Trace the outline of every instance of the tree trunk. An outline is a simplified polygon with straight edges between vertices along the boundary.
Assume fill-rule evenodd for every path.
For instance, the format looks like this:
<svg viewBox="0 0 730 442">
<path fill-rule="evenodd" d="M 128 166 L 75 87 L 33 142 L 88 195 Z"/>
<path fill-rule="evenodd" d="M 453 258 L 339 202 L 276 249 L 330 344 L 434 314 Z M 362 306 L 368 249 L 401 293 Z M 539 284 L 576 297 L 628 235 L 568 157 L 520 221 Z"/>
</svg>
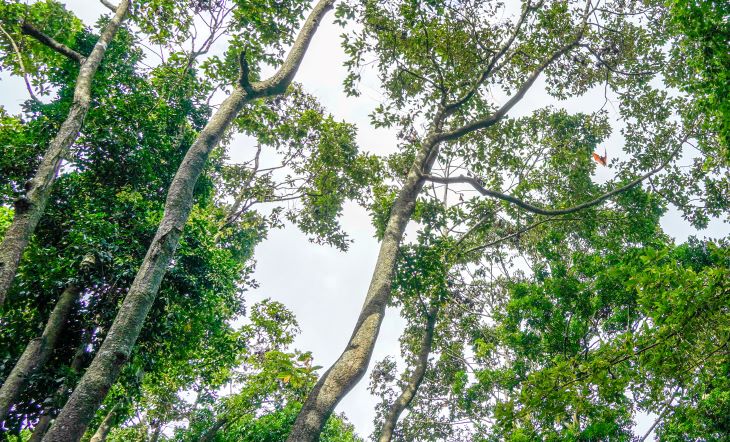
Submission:
<svg viewBox="0 0 730 442">
<path fill-rule="evenodd" d="M 0 423 L 6 418 L 12 405 L 24 388 L 29 378 L 42 368 L 52 353 L 58 338 L 65 324 L 69 314 L 79 295 L 80 289 L 71 283 L 62 293 L 49 317 L 41 336 L 31 340 L 0 389 Z"/>
<path fill-rule="evenodd" d="M 219 417 L 215 422 L 212 427 L 205 431 L 205 432 L 200 438 L 197 442 L 210 442 L 220 429 L 226 425 L 227 421 L 226 417 Z"/>
<path fill-rule="evenodd" d="M 28 442 L 40 442 L 51 424 L 52 420 L 51 416 L 48 414 L 44 414 L 40 417 L 38 422 L 33 429 L 33 432 Z"/>
<path fill-rule="evenodd" d="M 337 361 L 324 373 L 308 396 L 297 418 L 287 441 L 294 442 L 317 441 L 324 425 L 337 404 L 359 381 L 366 372 L 391 293 L 392 280 L 398 252 L 406 227 L 413 213 L 417 196 L 422 188 L 424 181 L 421 174 L 428 173 L 435 159 L 437 146 L 436 134 L 432 132 L 424 140 L 412 167 L 392 207 L 367 295 L 349 343 Z"/>
<path fill-rule="evenodd" d="M 282 67 L 270 79 L 250 84 L 245 76 L 215 113 L 187 152 L 169 188 L 162 219 L 148 252 L 99 351 L 43 441 L 48 442 L 62 442 L 79 440 L 129 356 L 157 294 L 162 279 L 174 253 L 193 204 L 193 189 L 211 151 L 218 143 L 233 120 L 248 101 L 283 93 L 291 82 L 322 17 L 332 8 L 334 0 L 320 0 L 307 19 Z"/>
<path fill-rule="evenodd" d="M 104 442 L 107 438 L 114 425 L 113 421 L 114 421 L 116 413 L 119 407 L 119 402 L 117 402 L 107 414 L 101 423 L 92 437 L 91 436 L 90 442 Z"/>
<path fill-rule="evenodd" d="M 91 82 L 103 58 L 108 45 L 115 35 L 125 16 L 130 4 L 130 0 L 122 0 L 112 20 L 107 24 L 89 56 L 82 63 L 77 77 L 72 106 L 58 133 L 49 145 L 33 178 L 27 182 L 25 195 L 18 198 L 15 203 L 14 219 L 8 229 L 0 246 L 0 306 L 2 306 L 12 283 L 24 250 L 28 243 L 46 207 L 51 191 L 62 161 L 68 150 L 78 136 L 91 102 Z"/>
<path fill-rule="evenodd" d="M 150 439 L 150 442 L 158 442 L 161 432 L 162 428 L 161 424 L 158 423 L 154 428 L 155 428 Z M 103 442 L 101 441 L 89 441 L 92 442 Z"/>
<path fill-rule="evenodd" d="M 31 437 L 27 442 L 40 442 L 50 426 L 52 421 L 51 414 L 47 411 L 43 414 L 42 414 L 33 430 Z M 82 366 L 86 347 L 88 345 L 88 341 L 82 339 L 81 343 L 75 354 L 70 367 L 71 373 L 78 373 Z M 55 396 L 57 398 L 56 403 L 60 402 L 65 398 L 68 385 L 65 381 L 58 389 Z"/>
<path fill-rule="evenodd" d="M 421 341 L 421 345 L 416 364 L 408 382 L 402 392 L 396 400 L 391 406 L 385 418 L 381 434 L 378 440 L 380 442 L 390 442 L 401 413 L 405 410 L 413 399 L 424 377 L 427 368 L 429 355 L 431 350 L 433 339 L 435 324 L 439 308 L 435 302 L 428 313 L 426 328 Z"/>
</svg>

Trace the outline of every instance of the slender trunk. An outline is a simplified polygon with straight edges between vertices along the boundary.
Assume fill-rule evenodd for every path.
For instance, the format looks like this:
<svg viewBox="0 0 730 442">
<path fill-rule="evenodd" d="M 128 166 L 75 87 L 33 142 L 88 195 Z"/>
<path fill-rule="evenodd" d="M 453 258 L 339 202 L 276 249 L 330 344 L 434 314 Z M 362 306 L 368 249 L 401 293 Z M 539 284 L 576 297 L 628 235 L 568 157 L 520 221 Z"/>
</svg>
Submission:
<svg viewBox="0 0 730 442">
<path fill-rule="evenodd" d="M 27 442 L 40 442 L 50 426 L 53 420 L 53 415 L 48 409 L 44 409 L 33 429 L 31 436 Z M 86 348 L 89 343 L 88 340 L 83 340 L 76 351 L 69 367 L 70 372 L 76 374 L 81 370 L 85 358 Z M 64 403 L 69 386 L 68 382 L 64 381 L 62 385 L 58 387 L 54 396 L 54 403 Z"/>
<path fill-rule="evenodd" d="M 52 417 L 48 410 L 45 410 L 44 414 L 42 414 L 34 428 L 31 437 L 28 442 L 40 442 L 50 426 L 52 421 Z M 82 366 L 86 347 L 89 342 L 83 339 L 75 354 L 70 366 L 71 373 L 78 373 Z M 56 401 L 54 402 L 58 403 L 65 399 L 68 385 L 65 381 L 57 390 L 55 395 Z"/>
<path fill-rule="evenodd" d="M 422 337 L 420 350 L 413 371 L 407 384 L 397 399 L 391 406 L 385 418 L 381 434 L 378 440 L 380 442 L 390 442 L 400 416 L 413 399 L 424 377 L 427 368 L 429 355 L 431 351 L 433 339 L 435 324 L 439 309 L 438 304 L 434 303 L 428 313 L 426 328 Z"/>
<path fill-rule="evenodd" d="M 158 442 L 161 432 L 162 427 L 161 424 L 156 424 L 155 428 L 150 439 L 150 442 Z M 100 441 L 90 441 L 93 442 L 102 442 Z"/>
<path fill-rule="evenodd" d="M 69 148 L 77 138 L 91 102 L 91 82 L 103 58 L 108 45 L 115 35 L 125 16 L 130 4 L 130 0 L 122 0 L 112 20 L 107 24 L 89 56 L 82 63 L 76 81 L 73 102 L 68 114 L 59 131 L 48 147 L 33 178 L 26 183 L 25 195 L 16 200 L 14 218 L 0 246 L 0 306 L 2 306 L 15 276 L 22 255 L 44 211 L 51 193 L 52 187 L 58 173 L 61 163 Z"/>
<path fill-rule="evenodd" d="M 111 409 L 107 414 L 101 423 L 92 437 L 91 436 L 90 442 L 104 442 L 107 438 L 110 432 L 114 425 L 114 421 L 116 413 L 119 407 L 119 402 L 117 402 Z"/>
<path fill-rule="evenodd" d="M 412 215 L 417 197 L 423 185 L 425 175 L 429 174 L 437 153 L 439 143 L 455 140 L 470 133 L 495 125 L 521 100 L 543 71 L 552 63 L 575 46 L 582 35 L 582 30 L 579 37 L 553 54 L 533 71 L 505 104 L 487 118 L 477 120 L 447 132 L 442 132 L 444 120 L 469 100 L 469 96 L 441 107 L 434 121 L 433 129 L 423 141 L 417 157 L 393 205 L 366 298 L 349 343 L 337 361 L 324 373 L 308 396 L 288 438 L 288 442 L 313 442 L 317 440 L 326 421 L 339 401 L 353 388 L 366 372 L 391 293 L 391 283 L 398 251 L 406 226 Z M 476 85 L 477 88 L 488 76 L 488 71 Z"/>
<path fill-rule="evenodd" d="M 186 154 L 169 188 L 162 219 L 148 252 L 99 351 L 43 441 L 48 442 L 62 442 L 79 440 L 129 356 L 157 294 L 162 279 L 174 253 L 193 204 L 193 190 L 211 151 L 218 143 L 233 120 L 249 100 L 282 94 L 291 82 L 322 17 L 331 9 L 335 0 L 320 0 L 306 21 L 282 67 L 269 79 L 251 84 L 244 75 L 240 83 L 226 99 L 201 132 Z"/>
<path fill-rule="evenodd" d="M 212 441 L 214 437 L 220 429 L 226 425 L 227 421 L 226 417 L 219 417 L 211 427 L 207 430 L 203 434 L 197 442 L 208 442 Z"/>
<path fill-rule="evenodd" d="M 42 368 L 52 353 L 58 338 L 65 324 L 69 314 L 78 297 L 81 289 L 70 283 L 62 293 L 49 317 L 41 336 L 31 340 L 0 389 L 0 422 L 6 419 L 11 407 L 26 385 L 28 379 Z"/>
<path fill-rule="evenodd" d="M 28 442 L 40 442 L 51 424 L 52 420 L 50 414 L 43 414 L 33 429 L 33 432 Z"/>
<path fill-rule="evenodd" d="M 287 441 L 292 442 L 317 441 L 324 425 L 339 401 L 356 385 L 366 372 L 392 290 L 391 286 L 397 255 L 404 232 L 414 210 L 416 199 L 423 186 L 424 181 L 421 175 L 429 172 L 436 157 L 437 142 L 434 132 L 424 140 L 412 167 L 392 207 L 367 295 L 352 335 L 347 346 L 339 358 L 320 378 L 308 396 L 297 418 Z"/>
</svg>

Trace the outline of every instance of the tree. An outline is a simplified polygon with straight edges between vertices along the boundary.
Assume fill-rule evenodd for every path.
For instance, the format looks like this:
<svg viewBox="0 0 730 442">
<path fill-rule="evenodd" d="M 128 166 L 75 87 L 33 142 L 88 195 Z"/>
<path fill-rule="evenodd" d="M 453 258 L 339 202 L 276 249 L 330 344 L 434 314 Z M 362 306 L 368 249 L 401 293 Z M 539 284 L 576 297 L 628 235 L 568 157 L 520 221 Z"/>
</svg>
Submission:
<svg viewBox="0 0 730 442">
<path fill-rule="evenodd" d="M 229 96 L 211 118 L 190 148 L 169 188 L 164 214 L 154 239 L 127 296 L 99 351 L 61 412 L 54 425 L 44 439 L 49 441 L 80 437 L 99 404 L 108 391 L 130 353 L 154 300 L 166 268 L 174 253 L 185 223 L 192 207 L 192 195 L 196 182 L 204 167 L 207 157 L 220 140 L 245 103 L 256 99 L 283 93 L 291 82 L 322 17 L 332 6 L 332 0 L 322 0 L 314 9 L 305 23 L 287 58 L 277 73 L 267 80 L 251 83 L 249 76 L 250 70 L 245 52 L 240 55 L 240 75 L 238 82 Z"/>
<path fill-rule="evenodd" d="M 434 437 L 449 440 L 569 440 L 646 437 L 650 434 L 634 435 L 633 420 L 639 411 L 656 413 L 659 430 L 683 419 L 683 409 L 696 407 L 694 392 L 707 389 L 706 374 L 724 370 L 727 358 L 724 341 L 727 326 L 724 315 L 726 247 L 696 242 L 669 249 L 657 243 L 610 254 L 587 252 L 543 256 L 541 270 L 532 277 L 503 281 L 504 297 L 495 296 L 488 310 L 475 309 L 483 317 L 472 324 L 471 331 L 449 345 L 459 349 L 455 359 L 443 352 L 429 369 L 434 371 L 403 426 L 403 438 L 427 440 Z M 715 416 L 723 408 L 721 384 L 711 387 L 715 396 L 695 428 L 710 440 L 724 431 Z M 448 396 L 445 406 L 435 410 L 432 402 Z M 691 298 L 693 307 L 683 305 Z M 480 298 L 471 298 L 478 305 Z"/>
<path fill-rule="evenodd" d="M 174 164 L 160 165 L 159 156 L 173 160 L 181 157 L 180 146 L 189 143 L 195 123 L 208 111 L 192 105 L 205 91 L 188 79 L 178 77 L 174 63 L 157 68 L 150 76 L 158 87 L 177 86 L 178 90 L 164 98 L 156 96 L 156 91 L 146 78 L 134 71 L 141 52 L 132 48 L 133 37 L 123 29 L 109 48 L 94 89 L 102 104 L 90 110 L 79 144 L 73 146 L 74 169 L 60 177 L 59 186 L 52 194 L 47 221 L 41 222 L 30 258 L 21 265 L 16 286 L 9 294 L 8 309 L 2 315 L 3 326 L 4 374 L 19 355 L 13 347 L 24 346 L 33 336 L 22 339 L 53 309 L 47 328 L 52 324 L 53 335 L 43 333 L 43 355 L 36 355 L 19 374 L 27 382 L 53 352 L 67 365 L 76 351 L 75 346 L 87 336 L 108 327 L 107 321 L 116 309 L 117 285 L 126 279 L 145 251 L 136 244 L 138 239 L 150 236 L 150 225 L 162 201 L 159 189 L 168 183 L 174 173 Z M 58 115 L 56 110 L 68 100 L 73 89 L 73 79 L 55 64 L 49 64 L 50 78 L 60 87 L 57 100 L 47 105 L 36 106 L 27 121 L 11 119 L 2 129 L 2 136 L 13 146 L 32 145 L 33 134 L 49 126 Z M 8 405 L 15 403 L 20 423 L 37 412 L 37 403 L 28 409 L 18 406 L 22 401 L 13 401 L 22 385 L 15 384 L 14 392 L 7 391 L 9 403 L 3 403 L 3 415 Z M 18 151 L 8 164 L 33 164 L 33 151 Z M 16 183 L 25 181 L 23 174 L 16 175 L 11 168 L 5 183 L 12 189 Z M 141 107 L 149 109 L 149 121 L 141 121 L 133 119 Z M 60 334 L 66 345 L 63 349 L 54 348 L 53 342 L 58 340 Z M 109 121 L 117 121 L 118 133 L 109 132 Z M 64 290 L 54 310 L 58 287 Z M 81 292 L 88 302 L 76 305 Z M 57 387 L 47 385 L 47 399 Z M 7 381 L 2 388 L 3 394 L 12 387 Z M 32 341 L 25 353 L 34 353 Z M 50 378 L 66 377 L 63 371 Z M 190 290 L 189 286 L 178 289 Z"/>
<path fill-rule="evenodd" d="M 498 212 L 521 227 L 541 222 L 541 217 L 564 216 L 607 200 L 650 178 L 657 191 L 668 190 L 687 199 L 702 192 L 699 186 L 684 188 L 680 185 L 701 178 L 715 188 L 724 184 L 720 163 L 706 162 L 709 167 L 694 166 L 691 173 L 683 172 L 674 164 L 689 137 L 701 139 L 704 154 L 714 158 L 720 150 L 717 139 L 689 113 L 682 114 L 682 102 L 651 86 L 649 80 L 663 74 L 669 60 L 663 23 L 667 13 L 662 5 L 652 4 L 544 2 L 523 2 L 514 22 L 499 22 L 505 6 L 473 2 L 353 2 L 339 9 L 340 18 L 355 18 L 364 25 L 345 39 L 351 73 L 345 88 L 355 94 L 360 67 L 374 58 L 387 101 L 372 116 L 374 125 L 399 128 L 401 136 L 400 152 L 389 159 L 394 185 L 381 188 L 381 199 L 372 205 L 382 245 L 365 302 L 349 343 L 337 362 L 324 373 L 307 399 L 288 440 L 313 441 L 337 403 L 365 373 L 392 290 L 394 270 L 406 227 L 431 183 L 443 184 L 447 193 L 466 184 L 499 204 L 471 198 L 460 206 L 471 213 L 461 218 L 494 223 Z M 592 114 L 572 115 L 553 109 L 538 109 L 523 119 L 506 118 L 542 76 L 548 94 L 559 99 L 579 97 L 598 85 L 614 93 L 619 103 L 624 149 L 630 157 L 618 174 L 617 183 L 599 187 L 589 179 L 593 168 L 591 154 L 613 129 L 607 113 L 599 110 Z M 702 207 L 684 206 L 688 217 L 701 224 L 708 213 L 720 214 L 726 192 L 709 192 Z M 507 96 L 499 106 L 490 95 L 498 93 Z M 682 124 L 671 118 L 677 113 L 687 118 Z M 669 166 L 672 173 L 651 178 Z M 543 135 L 542 126 L 552 128 Z"/>
<path fill-rule="evenodd" d="M 130 0 L 122 0 L 88 56 L 84 56 L 62 43 L 56 41 L 27 21 L 27 16 L 42 14 L 49 5 L 41 4 L 39 8 L 32 8 L 28 11 L 17 11 L 19 4 L 2 5 L 10 12 L 8 17 L 25 15 L 20 27 L 23 33 L 79 64 L 79 69 L 73 99 L 66 118 L 44 154 L 32 179 L 24 184 L 24 194 L 16 199 L 13 222 L 9 225 L 0 246 L 0 307 L 3 303 L 13 280 L 22 255 L 42 215 L 50 196 L 52 187 L 64 157 L 78 135 L 91 103 L 92 81 L 110 44 L 126 15 L 130 5 Z M 17 45 L 9 33 L 4 31 L 18 58 L 18 65 L 14 68 L 21 71 L 29 85 L 23 62 L 23 55 L 17 51 Z"/>
</svg>

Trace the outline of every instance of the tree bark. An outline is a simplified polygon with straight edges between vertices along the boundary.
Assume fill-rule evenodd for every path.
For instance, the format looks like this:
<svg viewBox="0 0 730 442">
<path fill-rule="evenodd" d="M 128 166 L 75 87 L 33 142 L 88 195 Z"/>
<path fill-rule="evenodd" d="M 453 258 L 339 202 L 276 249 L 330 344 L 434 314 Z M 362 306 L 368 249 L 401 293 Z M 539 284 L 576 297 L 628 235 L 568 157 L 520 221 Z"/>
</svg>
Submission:
<svg viewBox="0 0 730 442">
<path fill-rule="evenodd" d="M 119 407 L 118 401 L 107 414 L 101 423 L 92 437 L 91 436 L 90 442 L 104 442 L 107 438 L 114 425 L 113 421 L 115 417 L 117 411 Z"/>
<path fill-rule="evenodd" d="M 42 368 L 52 353 L 57 340 L 78 297 L 81 289 L 70 283 L 62 293 L 50 315 L 48 320 L 40 337 L 32 339 L 8 376 L 0 389 L 0 422 L 6 419 L 11 407 L 26 385 L 28 379 Z"/>
<path fill-rule="evenodd" d="M 430 171 L 436 156 L 438 129 L 425 138 L 414 162 L 397 197 L 394 201 L 381 244 L 378 257 L 366 298 L 352 335 L 346 348 L 337 361 L 324 373 L 308 396 L 286 441 L 291 442 L 317 441 L 324 425 L 339 401 L 356 385 L 366 372 L 391 293 L 392 280 L 398 251 L 407 225 L 414 211 L 416 199 L 424 184 L 422 175 Z"/>
<path fill-rule="evenodd" d="M 61 163 L 69 148 L 77 138 L 91 102 L 91 83 L 109 44 L 123 21 L 130 4 L 130 0 L 122 0 L 113 17 L 104 29 L 98 41 L 90 54 L 81 65 L 76 81 L 73 102 L 68 114 L 59 131 L 48 147 L 33 178 L 26 183 L 25 195 L 18 198 L 15 203 L 14 219 L 8 229 L 0 246 L 0 306 L 2 306 L 13 281 L 22 255 L 44 211 L 51 193 L 52 187 L 58 173 Z"/>
<path fill-rule="evenodd" d="M 40 417 L 38 422 L 33 429 L 33 432 L 28 442 L 40 442 L 50 426 L 52 421 L 52 417 L 48 414 L 44 414 Z"/>
<path fill-rule="evenodd" d="M 245 76 L 224 101 L 194 142 L 186 154 L 169 188 L 162 219 L 148 252 L 99 351 L 43 441 L 48 442 L 62 442 L 79 440 L 128 358 L 156 296 L 162 279 L 168 267 L 192 208 L 194 187 L 211 151 L 218 143 L 234 119 L 246 103 L 252 100 L 284 93 L 291 82 L 323 16 L 333 7 L 334 0 L 320 0 L 307 19 L 283 65 L 270 79 L 250 84 Z"/>
<path fill-rule="evenodd" d="M 200 438 L 198 442 L 210 442 L 220 429 L 225 426 L 228 421 L 225 417 L 219 417 L 211 427 L 207 430 L 205 432 Z"/>
<path fill-rule="evenodd" d="M 50 413 L 46 409 L 46 413 L 42 414 L 33 430 L 31 437 L 28 442 L 40 442 L 50 426 L 52 421 L 52 417 Z M 78 373 L 82 366 L 86 347 L 89 342 L 83 339 L 75 354 L 70 366 L 71 372 Z M 65 398 L 68 385 L 66 381 L 57 389 L 56 394 L 57 402 L 61 402 L 61 400 Z"/>
<path fill-rule="evenodd" d="M 435 302 L 428 313 L 426 328 L 422 337 L 420 349 L 413 372 L 410 377 L 407 384 L 397 399 L 391 406 L 385 418 L 382 430 L 378 440 L 380 442 L 390 442 L 400 416 L 413 399 L 425 375 L 432 346 L 435 324 L 439 308 Z"/>
<path fill-rule="evenodd" d="M 161 432 L 162 428 L 160 423 L 155 426 L 155 430 L 154 430 L 150 439 L 150 442 L 158 442 Z M 90 441 L 93 442 L 97 442 L 97 441 Z M 98 442 L 102 442 L 103 441 L 99 441 Z"/>
</svg>

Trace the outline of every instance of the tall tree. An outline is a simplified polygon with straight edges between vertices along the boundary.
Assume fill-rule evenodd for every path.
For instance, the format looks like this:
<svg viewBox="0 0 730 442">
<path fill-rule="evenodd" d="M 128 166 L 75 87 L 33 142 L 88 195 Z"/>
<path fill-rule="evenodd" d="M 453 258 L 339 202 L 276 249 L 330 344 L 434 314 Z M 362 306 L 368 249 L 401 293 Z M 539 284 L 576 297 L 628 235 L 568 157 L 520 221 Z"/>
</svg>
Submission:
<svg viewBox="0 0 730 442">
<path fill-rule="evenodd" d="M 193 192 L 198 178 L 202 172 L 209 154 L 214 149 L 245 104 L 253 100 L 283 93 L 292 81 L 321 20 L 328 10 L 332 8 L 333 0 L 321 0 L 312 10 L 287 57 L 277 72 L 269 79 L 252 82 L 249 77 L 250 68 L 245 53 L 240 53 L 240 74 L 238 83 L 206 125 L 188 151 L 169 188 L 163 216 L 158 229 L 137 275 L 99 351 L 43 441 L 78 440 L 112 385 L 130 354 L 156 296 L 163 276 L 173 256 L 193 204 Z"/>
<path fill-rule="evenodd" d="M 62 162 L 70 147 L 77 138 L 85 117 L 91 104 L 92 82 L 109 45 L 123 21 L 130 7 L 130 0 L 121 0 L 112 18 L 104 28 L 97 42 L 87 58 L 64 44 L 53 39 L 29 22 L 24 21 L 20 27 L 23 33 L 78 63 L 80 67 L 76 82 L 73 100 L 66 118 L 44 154 L 33 178 L 26 183 L 23 195 L 16 199 L 13 221 L 8 228 L 0 246 L 0 307 L 3 304 L 16 273 L 22 255 L 44 211 L 50 197 L 53 185 Z"/>
<path fill-rule="evenodd" d="M 314 441 L 331 411 L 365 373 L 391 294 L 394 269 L 404 233 L 424 193 L 434 182 L 452 189 L 467 186 L 499 204 L 472 197 L 465 204 L 473 218 L 493 222 L 495 210 L 524 226 L 544 216 L 566 216 L 614 197 L 658 173 L 675 161 L 689 137 L 701 138 L 708 156 L 716 155 L 719 147 L 705 127 L 699 127 L 688 114 L 684 127 L 672 121 L 672 114 L 682 111 L 679 101 L 650 86 L 648 81 L 661 75 L 667 58 L 663 6 L 609 2 L 525 1 L 511 23 L 500 21 L 505 5 L 480 2 L 362 2 L 351 2 L 340 10 L 341 17 L 355 18 L 363 24 L 362 31 L 353 31 L 345 41 L 351 72 L 345 87 L 354 94 L 360 68 L 374 57 L 387 100 L 372 116 L 375 125 L 399 128 L 402 137 L 401 152 L 390 159 L 396 185 L 381 190 L 382 199 L 374 205 L 381 246 L 367 295 L 349 342 L 339 359 L 324 373 L 308 397 L 288 440 L 293 441 Z M 621 109 L 616 126 L 624 126 L 624 150 L 630 157 L 614 184 L 600 187 L 591 182 L 592 154 L 612 130 L 606 112 L 572 116 L 554 109 L 539 109 L 521 121 L 507 118 L 542 76 L 547 94 L 560 99 L 580 97 L 599 84 L 617 96 Z M 663 175 L 654 181 L 657 187 L 694 197 L 702 191 L 696 188 L 682 190 L 676 183 L 695 175 L 715 184 L 723 182 L 720 164 L 706 168 L 697 167 L 689 174 L 672 165 L 673 179 Z M 533 148 L 541 127 L 553 121 L 561 144 L 553 143 Z M 722 192 L 710 194 L 704 210 L 712 212 L 723 199 Z M 522 137 L 512 138 L 523 124 L 535 126 Z M 570 130 L 577 126 L 590 127 L 588 137 Z M 539 165 L 533 173 L 522 172 L 534 164 Z M 492 97 L 505 96 L 501 105 Z"/>
<path fill-rule="evenodd" d="M 2 323 L 2 374 L 8 376 L 2 388 L 3 393 L 14 384 L 16 397 L 19 384 L 10 382 L 16 373 L 8 371 L 15 362 L 29 361 L 19 375 L 27 382 L 30 377 L 34 385 L 23 400 L 12 402 L 16 407 L 13 418 L 4 423 L 9 430 L 25 420 L 33 421 L 38 405 L 32 401 L 45 398 L 43 411 L 54 411 L 49 399 L 56 386 L 38 381 L 46 376 L 55 379 L 66 375 L 58 366 L 59 359 L 67 365 L 75 351 L 74 346 L 86 336 L 103 333 L 115 311 L 119 294 L 118 284 L 132 281 L 129 276 L 144 255 L 144 248 L 133 244 L 154 232 L 155 217 L 165 196 L 159 191 L 170 182 L 176 168 L 175 159 L 181 158 L 207 108 L 199 109 L 195 101 L 205 102 L 205 89 L 184 75 L 181 79 L 175 62 L 160 66 L 143 76 L 136 69 L 142 53 L 133 47 L 133 36 L 122 29 L 108 51 L 93 90 L 103 104 L 90 109 L 77 145 L 73 146 L 72 168 L 60 177 L 52 194 L 45 220 L 40 223 L 28 257 L 19 268 L 18 282 L 9 293 L 7 308 L 0 316 Z M 74 77 L 55 61 L 51 60 L 45 65 L 50 83 L 58 87 L 58 99 L 48 104 L 33 103 L 24 121 L 18 117 L 4 120 L 0 135 L 10 148 L 10 164 L 33 164 L 35 134 L 46 131 L 59 117 L 60 111 L 73 93 Z M 15 183 L 22 182 L 29 171 L 3 164 L 3 201 L 8 201 Z M 42 342 L 43 355 L 55 354 L 51 369 L 40 377 L 32 376 L 44 365 L 34 350 Z M 56 338 L 60 332 L 60 348 L 54 348 L 51 333 L 29 335 L 47 318 L 47 328 Z M 196 285 L 177 285 L 176 290 L 198 293 Z M 77 41 L 93 45 L 94 35 L 79 35 Z M 139 109 L 148 109 L 148 120 L 136 119 Z M 35 357 L 18 359 L 23 347 L 32 338 L 25 353 Z M 86 257 L 96 262 L 97 266 L 78 266 Z M 119 131 L 110 133 L 109 126 L 112 122 Z M 93 350 L 97 343 L 92 339 L 87 345 Z M 58 294 L 65 283 L 67 289 L 60 298 Z M 169 163 L 159 161 L 159 157 L 168 158 Z M 201 186 L 198 193 L 205 193 L 206 186 Z M 82 294 L 86 302 L 78 302 Z"/>
</svg>

